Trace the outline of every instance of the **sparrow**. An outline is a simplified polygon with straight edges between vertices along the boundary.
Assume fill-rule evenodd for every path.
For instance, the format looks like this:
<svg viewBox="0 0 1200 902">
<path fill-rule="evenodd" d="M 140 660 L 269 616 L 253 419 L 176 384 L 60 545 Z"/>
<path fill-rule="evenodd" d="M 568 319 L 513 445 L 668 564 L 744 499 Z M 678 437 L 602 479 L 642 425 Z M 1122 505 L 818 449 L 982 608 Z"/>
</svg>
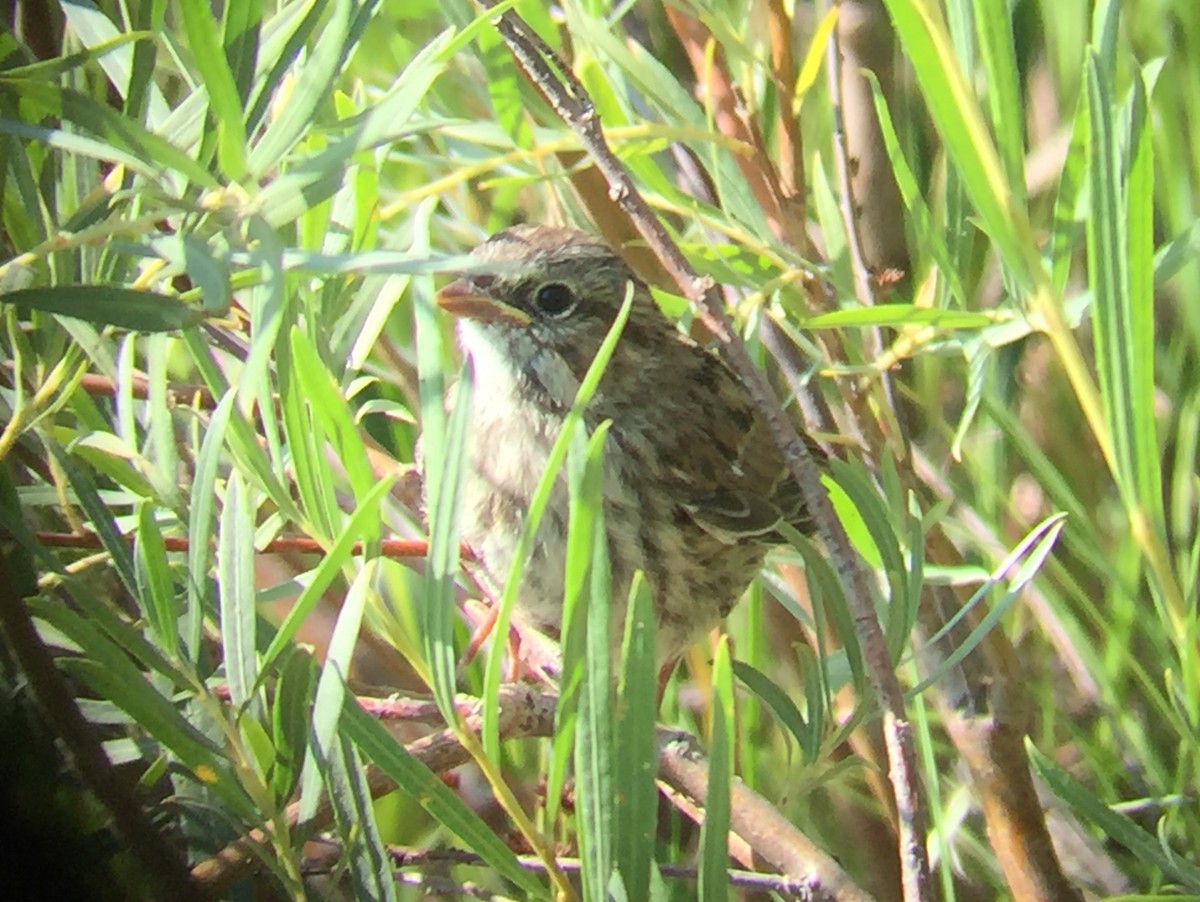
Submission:
<svg viewBox="0 0 1200 902">
<path fill-rule="evenodd" d="M 457 317 L 457 339 L 473 363 L 475 377 L 460 528 L 462 539 L 476 555 L 490 589 L 500 592 L 512 564 L 531 500 L 583 378 L 633 284 L 630 317 L 583 419 L 589 431 L 610 419 L 604 464 L 603 505 L 611 572 L 614 649 L 618 652 L 628 594 L 635 571 L 645 573 L 655 615 L 657 664 L 669 665 L 730 612 L 762 565 L 768 549 L 786 541 L 777 529 L 782 522 L 809 533 L 813 525 L 767 425 L 743 385 L 720 359 L 679 330 L 659 309 L 647 287 L 612 249 L 598 238 L 570 227 L 521 224 L 497 233 L 473 251 L 466 271 L 437 294 L 438 306 Z M 561 628 L 569 502 L 566 472 L 558 476 L 519 587 L 517 617 L 555 636 Z M 822 449 L 805 436 L 812 452 L 824 460 Z"/>
</svg>

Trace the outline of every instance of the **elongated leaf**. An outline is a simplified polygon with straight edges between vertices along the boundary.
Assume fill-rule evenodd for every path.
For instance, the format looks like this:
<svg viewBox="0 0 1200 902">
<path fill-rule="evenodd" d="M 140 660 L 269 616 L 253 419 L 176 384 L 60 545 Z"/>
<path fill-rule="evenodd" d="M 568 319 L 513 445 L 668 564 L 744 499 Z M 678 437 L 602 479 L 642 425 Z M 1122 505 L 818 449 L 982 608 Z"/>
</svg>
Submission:
<svg viewBox="0 0 1200 902">
<path fill-rule="evenodd" d="M 612 871 L 614 800 L 612 789 L 611 667 L 612 643 L 610 637 L 611 574 L 603 507 L 604 449 L 610 421 L 605 421 L 587 442 L 583 478 L 577 500 L 595 511 L 590 533 L 591 547 L 586 615 L 585 672 L 579 700 L 578 740 L 575 745 L 575 763 L 578 797 L 577 828 L 581 846 L 585 901 L 605 902 Z"/>
<path fill-rule="evenodd" d="M 478 854 L 504 878 L 511 881 L 535 898 L 544 898 L 549 890 L 533 875 L 520 867 L 515 856 L 500 836 L 473 811 L 426 766 L 407 752 L 384 727 L 357 705 L 346 705 L 342 717 L 342 726 L 346 735 L 365 756 L 396 782 L 397 786 Z"/>
<path fill-rule="evenodd" d="M 701 834 L 698 898 L 703 902 L 727 902 L 729 891 L 727 878 L 728 858 L 728 836 L 731 812 L 730 791 L 733 776 L 734 716 L 731 661 L 728 646 L 728 637 L 722 636 L 718 644 L 712 672 L 712 726 L 710 747 L 709 778 L 705 801 L 705 814 Z"/>
<path fill-rule="evenodd" d="M 1099 826 L 1112 840 L 1127 849 L 1140 860 L 1150 863 L 1168 879 L 1193 893 L 1200 893 L 1200 867 L 1182 855 L 1173 852 L 1156 837 L 1147 832 L 1128 817 L 1111 809 L 1091 791 L 1027 740 L 1026 746 L 1033 768 L 1054 794 L 1068 804 L 1085 822 Z"/>
<path fill-rule="evenodd" d="M 134 553 L 139 587 L 138 601 L 159 643 L 169 655 L 176 656 L 179 650 L 177 621 L 178 612 L 162 534 L 154 517 L 154 506 L 147 501 L 140 505 Z"/>
<path fill-rule="evenodd" d="M 300 627 L 350 558 L 355 543 L 367 527 L 379 520 L 379 504 L 391 489 L 394 479 L 389 477 L 378 482 L 370 495 L 363 499 L 325 553 L 299 596 L 291 607 L 263 655 L 260 673 L 266 673 L 280 654 L 289 647 Z"/>
<path fill-rule="evenodd" d="M 342 839 L 356 898 L 387 901 L 397 899 L 391 861 L 380 835 L 369 790 L 356 749 L 348 740 L 341 739 L 332 745 L 326 777 L 338 829 Z"/>
<path fill-rule="evenodd" d="M 183 302 L 178 297 L 110 285 L 60 285 L 51 287 L 29 288 L 0 294 L 0 301 L 54 314 L 74 317 L 104 326 L 110 325 L 142 332 L 176 331 L 199 323 L 205 318 L 203 312 Z"/>
<path fill-rule="evenodd" d="M 200 73 L 207 91 L 211 116 L 216 128 L 219 164 L 222 172 L 232 181 L 240 181 L 246 173 L 246 133 L 240 96 L 218 33 L 217 23 L 213 18 L 210 5 L 204 0 L 181 0 L 179 5 L 183 25 L 193 59 Z"/>
<path fill-rule="evenodd" d="M 197 456 L 192 487 L 193 491 L 188 513 L 188 571 L 186 623 L 184 629 L 185 646 L 194 664 L 200 655 L 204 618 L 214 599 L 209 575 L 213 557 L 213 550 L 209 538 L 213 532 L 216 478 L 225 440 L 226 431 L 237 393 L 231 388 L 218 404 L 211 417 Z"/>
<path fill-rule="evenodd" d="M 299 821 L 303 823 L 311 819 L 319 804 L 321 795 L 321 770 L 327 767 L 337 741 L 337 732 L 346 696 L 346 683 L 366 604 L 376 572 L 375 559 L 365 564 L 350 587 L 337 617 L 317 686 L 313 707 L 309 749 L 302 774 Z"/>
<path fill-rule="evenodd" d="M 221 634 L 225 672 L 233 704 L 240 708 L 250 701 L 257 678 L 256 653 L 256 631 L 257 613 L 254 580 L 254 519 L 255 505 L 240 473 L 235 471 L 228 482 L 221 516 L 217 557 L 218 589 L 220 597 Z"/>
<path fill-rule="evenodd" d="M 963 186 L 979 214 L 984 230 L 996 244 L 1005 263 L 1023 290 L 1029 290 L 1044 277 L 1025 208 L 1013 193 L 975 97 L 975 93 L 958 64 L 946 27 L 932 3 L 907 0 L 885 0 L 892 21 L 946 149 L 963 178 Z"/>
<path fill-rule="evenodd" d="M 612 790 L 616 799 L 614 857 L 628 899 L 648 898 L 653 861 L 657 814 L 657 794 L 655 786 L 657 755 L 655 736 L 656 709 L 652 699 L 656 698 L 655 637 L 655 619 L 648 585 L 640 571 L 634 577 L 630 590 L 622 649 L 622 668 L 616 715 Z"/>
</svg>

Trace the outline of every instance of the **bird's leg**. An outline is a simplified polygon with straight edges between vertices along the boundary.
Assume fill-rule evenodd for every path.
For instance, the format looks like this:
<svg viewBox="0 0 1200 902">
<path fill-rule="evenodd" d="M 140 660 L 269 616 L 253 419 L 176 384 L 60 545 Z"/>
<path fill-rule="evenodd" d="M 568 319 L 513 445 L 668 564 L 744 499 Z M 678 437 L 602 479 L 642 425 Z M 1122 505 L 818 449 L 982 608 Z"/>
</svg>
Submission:
<svg viewBox="0 0 1200 902">
<path fill-rule="evenodd" d="M 677 655 L 668 659 L 660 669 L 657 680 L 656 708 L 656 712 L 661 708 L 665 693 L 666 688 L 681 657 Z"/>
<path fill-rule="evenodd" d="M 484 620 L 478 624 L 473 632 L 462 657 L 460 667 L 465 667 L 471 663 L 479 652 L 483 644 L 491 634 L 495 627 L 498 618 L 499 610 L 495 604 L 488 606 L 488 612 Z"/>
</svg>

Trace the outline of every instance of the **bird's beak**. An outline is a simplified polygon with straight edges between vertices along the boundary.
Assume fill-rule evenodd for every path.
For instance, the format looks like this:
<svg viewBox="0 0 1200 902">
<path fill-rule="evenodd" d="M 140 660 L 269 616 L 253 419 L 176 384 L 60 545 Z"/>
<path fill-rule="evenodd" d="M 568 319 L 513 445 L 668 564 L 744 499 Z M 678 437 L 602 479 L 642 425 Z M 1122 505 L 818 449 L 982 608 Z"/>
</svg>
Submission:
<svg viewBox="0 0 1200 902">
<path fill-rule="evenodd" d="M 466 280 L 457 279 L 440 290 L 435 297 L 440 308 L 453 315 L 464 317 L 483 323 L 505 323 L 527 326 L 533 321 L 527 314 L 517 308 L 494 299 L 474 292 Z"/>
</svg>

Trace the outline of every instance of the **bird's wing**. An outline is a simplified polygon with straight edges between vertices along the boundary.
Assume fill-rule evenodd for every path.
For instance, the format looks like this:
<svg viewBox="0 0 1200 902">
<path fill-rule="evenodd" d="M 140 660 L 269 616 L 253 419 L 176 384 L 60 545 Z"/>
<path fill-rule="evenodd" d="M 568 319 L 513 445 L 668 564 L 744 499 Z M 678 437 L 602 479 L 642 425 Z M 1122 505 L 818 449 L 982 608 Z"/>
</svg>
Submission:
<svg viewBox="0 0 1200 902">
<path fill-rule="evenodd" d="M 710 404 L 691 404 L 665 427 L 664 444 L 673 466 L 668 467 L 666 481 L 679 506 L 705 531 L 727 544 L 756 537 L 770 542 L 781 520 L 803 531 L 812 530 L 800 490 L 791 477 L 765 421 L 739 381 L 719 359 L 695 347 L 689 381 L 695 392 L 692 399 L 709 398 Z M 805 435 L 807 447 L 823 462 L 826 455 Z"/>
</svg>

